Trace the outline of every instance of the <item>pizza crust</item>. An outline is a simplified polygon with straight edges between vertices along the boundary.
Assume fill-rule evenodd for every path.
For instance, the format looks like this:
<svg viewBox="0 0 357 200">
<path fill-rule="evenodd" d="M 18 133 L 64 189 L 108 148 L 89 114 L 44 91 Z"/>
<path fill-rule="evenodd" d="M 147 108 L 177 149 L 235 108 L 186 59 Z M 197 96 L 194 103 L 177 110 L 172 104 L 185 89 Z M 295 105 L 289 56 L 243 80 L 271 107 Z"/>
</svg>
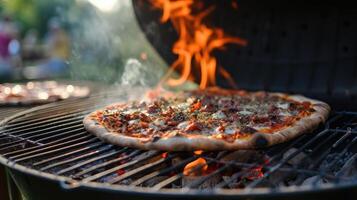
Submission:
<svg viewBox="0 0 357 200">
<path fill-rule="evenodd" d="M 84 118 L 83 122 L 85 129 L 102 140 L 109 143 L 116 145 L 141 149 L 148 150 L 157 149 L 155 150 L 172 151 L 184 151 L 203 150 L 207 151 L 222 150 L 252 149 L 261 148 L 288 141 L 298 136 L 311 131 L 318 127 L 320 123 L 322 123 L 326 121 L 329 115 L 330 109 L 329 105 L 323 102 L 298 95 L 294 95 L 290 96 L 282 93 L 271 93 L 274 95 L 285 97 L 300 102 L 308 101 L 316 111 L 310 115 L 301 119 L 285 129 L 272 133 L 254 133 L 250 137 L 242 139 L 237 139 L 233 142 L 228 142 L 224 140 L 211 137 L 196 135 L 193 133 L 194 136 L 186 137 L 178 135 L 173 137 L 166 138 L 162 138 L 153 141 L 146 138 L 139 138 L 131 137 L 117 133 L 108 131 L 105 127 L 93 120 L 91 116 L 97 112 L 95 111 Z"/>
</svg>

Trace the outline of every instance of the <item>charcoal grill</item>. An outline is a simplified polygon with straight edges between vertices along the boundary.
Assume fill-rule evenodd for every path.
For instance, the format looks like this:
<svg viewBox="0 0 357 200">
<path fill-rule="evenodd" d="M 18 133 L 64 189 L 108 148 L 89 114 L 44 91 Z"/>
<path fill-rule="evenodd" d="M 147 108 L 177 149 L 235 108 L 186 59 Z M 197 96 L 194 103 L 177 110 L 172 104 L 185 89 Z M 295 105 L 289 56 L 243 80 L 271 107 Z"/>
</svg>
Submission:
<svg viewBox="0 0 357 200">
<path fill-rule="evenodd" d="M 189 153 L 169 153 L 154 151 L 144 151 L 122 147 L 117 147 L 103 142 L 85 131 L 82 125 L 82 119 L 88 113 L 113 101 L 124 100 L 125 94 L 121 96 L 99 94 L 84 100 L 69 100 L 39 107 L 22 112 L 2 121 L 2 128 L 0 132 L 0 145 L 1 163 L 6 165 L 19 188 L 28 199 L 73 199 L 77 198 L 96 199 L 138 199 L 158 199 L 173 198 L 177 199 L 190 198 L 213 199 L 264 198 L 268 197 L 296 199 L 302 196 L 306 198 L 340 196 L 352 199 L 353 195 L 357 194 L 356 186 L 357 180 L 356 174 L 345 176 L 341 169 L 347 160 L 351 160 L 357 152 L 357 112 L 335 112 L 326 124 L 313 133 L 304 135 L 293 141 L 257 151 L 250 151 L 249 160 L 262 154 L 265 159 L 249 161 L 224 159 L 235 152 L 205 152 L 200 155 Z M 200 157 L 206 159 L 210 171 L 203 175 L 195 177 L 188 184 L 183 184 L 183 179 L 188 179 L 182 172 L 185 165 Z M 252 171 L 258 167 L 262 169 L 264 177 L 252 177 Z M 314 177 L 310 183 L 303 183 L 308 177 Z M 202 167 L 196 166 L 192 171 L 199 171 Z M 301 159 L 295 159 L 303 154 L 306 156 Z M 232 190 L 231 185 L 237 184 Z M 328 183 L 321 183 L 322 179 Z M 131 89 L 131 94 L 136 89 Z"/>
<path fill-rule="evenodd" d="M 16 113 L 23 111 L 24 111 L 29 108 L 27 107 L 0 107 L 0 121 L 7 117 L 8 117 Z M 0 166 L 0 199 L 3 198 L 7 198 L 8 196 L 8 191 L 7 193 L 8 187 L 9 184 L 7 184 L 5 179 L 6 175 L 3 166 Z"/>
<path fill-rule="evenodd" d="M 238 82 L 239 87 L 251 90 L 263 90 L 300 93 L 327 101 L 335 110 L 325 125 L 292 141 L 257 151 L 219 152 L 205 152 L 200 155 L 187 152 L 169 153 L 153 151 L 144 151 L 113 146 L 102 142 L 84 130 L 82 124 L 83 117 L 95 109 L 114 102 L 126 99 L 128 95 L 143 93 L 136 88 L 94 95 L 84 100 L 68 100 L 31 109 L 7 118 L 1 122 L 0 139 L 0 161 L 8 170 L 27 199 L 169 199 L 329 199 L 333 198 L 354 199 L 357 194 L 357 179 L 355 171 L 355 159 L 357 151 L 357 116 L 355 100 L 357 93 L 355 89 L 356 77 L 356 37 L 357 27 L 355 23 L 357 8 L 351 4 L 333 1 L 315 2 L 298 1 L 288 2 L 276 0 L 266 2 L 258 1 L 239 1 L 241 12 L 236 16 L 224 11 L 227 5 L 217 6 L 220 10 L 214 23 L 231 33 L 247 38 L 250 42 L 249 47 L 242 49 L 233 49 L 229 47 L 225 53 L 217 53 L 219 62 L 228 69 Z M 175 59 L 171 53 L 171 45 L 175 38 L 172 28 L 168 25 L 157 25 L 160 13 L 154 13 L 142 0 L 134 0 L 134 8 L 143 31 L 162 56 L 169 62 Z M 209 167 L 203 176 L 191 177 L 183 175 L 184 166 L 200 157 L 205 159 Z M 232 155 L 239 155 L 238 159 L 227 159 Z M 196 167 L 194 171 L 200 172 L 203 167 Z M 219 80 L 220 85 L 227 86 Z M 219 5 L 217 1 L 209 1 Z M 337 112 L 342 109 L 346 112 Z"/>
<path fill-rule="evenodd" d="M 5 172 L 3 166 L 0 166 L 0 199 L 9 197 L 8 196 L 8 192 L 14 197 L 19 194 L 17 188 L 11 180 L 12 179 L 7 180 Z M 8 117 L 21 112 L 29 109 L 38 105 L 40 104 L 32 105 L 20 105 L 12 104 L 10 105 L 1 105 L 0 108 L 0 121 Z M 92 93 L 96 93 L 104 87 L 104 85 L 98 83 L 94 84 L 93 82 L 85 81 L 77 82 L 79 81 L 63 80 L 59 80 L 60 83 L 64 84 L 68 84 L 84 86 L 84 85 L 90 88 Z"/>
</svg>

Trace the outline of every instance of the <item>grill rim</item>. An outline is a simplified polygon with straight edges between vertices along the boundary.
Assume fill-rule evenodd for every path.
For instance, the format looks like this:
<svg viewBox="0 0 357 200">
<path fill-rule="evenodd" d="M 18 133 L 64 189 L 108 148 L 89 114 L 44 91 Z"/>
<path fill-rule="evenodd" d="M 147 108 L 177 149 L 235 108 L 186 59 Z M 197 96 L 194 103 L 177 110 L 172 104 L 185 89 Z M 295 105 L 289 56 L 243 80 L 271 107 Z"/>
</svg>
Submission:
<svg viewBox="0 0 357 200">
<path fill-rule="evenodd" d="M 96 189 L 107 190 L 112 192 L 129 193 L 137 193 L 155 195 L 172 195 L 177 197 L 182 196 L 188 197 L 187 195 L 194 197 L 200 196 L 202 197 L 207 196 L 224 196 L 247 197 L 258 197 L 264 195 L 276 196 L 276 197 L 288 195 L 312 194 L 322 192 L 329 192 L 346 189 L 357 189 L 357 181 L 350 182 L 330 183 L 326 183 L 318 186 L 308 185 L 298 186 L 280 187 L 276 189 L 268 188 L 256 188 L 230 189 L 220 188 L 207 191 L 191 188 L 186 190 L 181 188 L 177 189 L 173 188 L 162 188 L 159 190 L 154 190 L 150 187 L 129 186 L 123 185 L 118 185 L 106 183 L 90 182 L 77 181 L 67 177 L 44 172 L 24 166 L 8 159 L 0 155 L 0 163 L 12 170 L 16 170 L 22 173 L 40 178 L 44 178 L 58 182 L 62 189 L 69 190 L 83 187 L 84 188 L 98 190 Z M 57 104 L 58 102 L 51 103 L 39 106 L 17 113 L 0 121 L 0 127 L 4 127 L 9 122 L 15 119 L 28 114 L 34 112 L 51 107 Z"/>
</svg>

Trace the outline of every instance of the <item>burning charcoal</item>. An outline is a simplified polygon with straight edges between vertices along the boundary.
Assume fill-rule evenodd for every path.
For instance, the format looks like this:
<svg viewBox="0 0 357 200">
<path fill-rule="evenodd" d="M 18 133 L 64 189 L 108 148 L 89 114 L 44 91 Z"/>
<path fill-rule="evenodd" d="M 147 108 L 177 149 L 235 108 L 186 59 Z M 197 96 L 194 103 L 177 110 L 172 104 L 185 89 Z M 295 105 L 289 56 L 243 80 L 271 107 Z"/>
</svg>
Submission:
<svg viewBox="0 0 357 200">
<path fill-rule="evenodd" d="M 304 152 L 300 152 L 289 160 L 286 162 L 294 166 L 297 166 L 302 164 L 304 165 L 308 164 L 310 160 Z M 284 153 L 283 158 L 284 159 L 288 157 L 297 151 L 299 149 L 293 148 L 290 149 Z M 307 159 L 309 160 L 304 160 Z M 304 164 L 305 163 L 307 164 Z"/>
<path fill-rule="evenodd" d="M 336 158 L 338 158 L 338 154 L 336 153 L 332 154 L 330 154 L 326 156 L 326 157 L 320 165 L 319 169 L 321 170 L 325 170 L 329 169 L 329 171 L 335 171 L 337 167 L 338 168 L 339 168 L 338 165 L 339 167 L 338 163 L 335 164 L 331 166 L 331 163 L 335 163 L 336 162 Z"/>
<path fill-rule="evenodd" d="M 184 160 L 182 158 L 178 157 L 174 157 L 171 161 L 172 165 L 174 166 L 182 162 Z"/>
<path fill-rule="evenodd" d="M 203 158 L 199 158 L 189 163 L 184 167 L 183 174 L 186 176 L 204 176 L 208 169 L 208 166 L 206 160 Z"/>
<path fill-rule="evenodd" d="M 177 185 L 176 183 L 172 183 L 171 185 L 173 189 L 183 188 L 182 187 L 179 182 Z"/>
<path fill-rule="evenodd" d="M 322 179 L 320 178 L 322 177 L 317 176 L 313 176 L 311 177 L 310 177 L 304 180 L 302 184 L 301 184 L 302 186 L 309 185 L 320 185 L 324 183 L 326 183 L 326 181 Z"/>
<path fill-rule="evenodd" d="M 157 157 L 154 155 L 158 152 L 154 151 L 146 151 L 142 153 L 141 153 L 133 158 L 133 160 L 138 160 L 145 159 L 146 157 L 149 158 Z"/>
<path fill-rule="evenodd" d="M 341 156 L 337 153 L 329 154 L 320 165 L 320 170 L 328 170 L 329 172 L 336 173 L 345 165 L 352 156 L 352 153 L 348 152 L 347 152 Z"/>
<path fill-rule="evenodd" d="M 181 185 L 184 187 L 194 187 L 194 188 L 198 187 L 200 189 L 208 189 L 219 183 L 221 180 L 221 176 L 220 174 L 216 174 L 206 180 L 203 181 L 202 178 L 209 175 L 212 171 L 216 170 L 216 165 L 209 166 L 207 163 L 206 159 L 200 157 L 195 160 L 189 163 L 184 167 L 183 172 L 183 177 L 181 180 Z M 203 152 L 201 151 L 195 151 L 195 154 L 200 154 Z"/>
<path fill-rule="evenodd" d="M 104 177 L 99 179 L 100 182 L 108 182 L 117 177 L 119 175 L 115 174 L 110 174 L 112 175 L 106 176 Z"/>
<path fill-rule="evenodd" d="M 149 163 L 155 162 L 156 161 L 161 158 L 163 158 L 159 155 L 154 155 L 158 153 L 155 151 L 145 151 L 145 152 L 140 154 L 132 159 L 132 160 L 142 160 L 133 166 L 132 168 L 135 168 L 140 167 Z M 144 158 L 148 158 L 146 159 Z M 143 159 L 145 160 L 143 160 L 141 159 Z"/>
<path fill-rule="evenodd" d="M 309 157 L 303 152 L 299 152 L 298 154 L 294 156 L 285 163 L 281 168 L 290 169 L 292 170 L 281 170 L 279 169 L 272 173 L 267 177 L 267 181 L 272 185 L 277 187 L 282 186 L 287 186 L 294 185 L 294 183 L 298 178 L 299 180 L 299 173 L 292 168 L 291 166 L 295 167 L 300 168 L 308 167 L 309 163 L 311 163 L 311 161 Z M 295 148 L 291 148 L 283 154 L 283 159 L 287 158 L 299 150 Z"/>
<path fill-rule="evenodd" d="M 206 180 L 201 184 L 198 187 L 198 189 L 208 189 L 212 188 L 216 185 L 221 181 L 221 176 L 218 174 L 217 174 L 212 177 Z M 184 176 L 182 179 L 182 186 L 184 187 L 188 187 L 193 183 L 201 178 L 205 177 L 203 176 Z"/>
<path fill-rule="evenodd" d="M 292 171 L 284 170 L 279 170 L 279 169 L 272 173 L 266 178 L 269 183 L 273 186 L 277 187 L 282 186 L 290 186 L 292 181 L 290 180 L 296 180 L 298 174 L 296 171 L 290 170 Z M 287 167 L 286 165 L 285 167 Z"/>
<path fill-rule="evenodd" d="M 347 177 L 351 178 L 357 176 L 357 154 L 354 154 L 343 166 L 336 175 L 343 177 Z"/>
<path fill-rule="evenodd" d="M 266 159 L 264 154 L 261 153 L 263 152 L 252 150 L 239 150 L 231 153 L 222 158 L 221 161 L 226 162 L 233 161 L 243 163 L 264 163 L 265 158 Z"/>
<path fill-rule="evenodd" d="M 241 175 L 243 176 L 238 179 L 230 183 L 229 183 L 228 187 L 231 188 L 242 188 L 253 180 L 261 178 L 263 174 L 261 170 L 262 170 L 262 165 L 266 162 L 267 158 L 266 155 L 259 151 L 253 150 L 239 150 L 231 153 L 221 159 L 222 162 L 233 162 L 245 164 L 253 164 L 251 165 L 253 166 L 249 167 L 243 165 L 241 166 L 237 165 L 226 171 L 225 172 L 225 176 L 224 181 L 227 181 L 232 174 L 237 173 L 244 172 L 242 171 L 243 169 L 245 173 Z"/>
<path fill-rule="evenodd" d="M 247 185 L 253 181 L 251 180 L 250 180 L 245 177 L 238 178 L 234 180 L 230 180 L 231 176 L 222 176 L 223 181 L 226 183 L 228 188 L 233 189 L 245 188 L 246 186 Z M 266 180 L 262 180 L 256 187 L 268 187 L 271 185 L 269 184 L 268 184 Z"/>
<path fill-rule="evenodd" d="M 157 184 L 169 178 L 168 176 L 159 176 L 152 178 L 149 180 L 144 184 L 146 188 L 147 187 L 152 187 Z"/>
<path fill-rule="evenodd" d="M 129 185 L 134 181 L 131 179 L 126 179 L 122 181 L 118 184 L 125 185 Z"/>
<path fill-rule="evenodd" d="M 228 187 L 232 189 L 234 188 L 238 188 L 239 184 L 235 181 L 237 180 L 230 181 L 230 178 L 232 177 L 228 176 L 222 176 L 223 181 L 227 184 Z"/>
</svg>

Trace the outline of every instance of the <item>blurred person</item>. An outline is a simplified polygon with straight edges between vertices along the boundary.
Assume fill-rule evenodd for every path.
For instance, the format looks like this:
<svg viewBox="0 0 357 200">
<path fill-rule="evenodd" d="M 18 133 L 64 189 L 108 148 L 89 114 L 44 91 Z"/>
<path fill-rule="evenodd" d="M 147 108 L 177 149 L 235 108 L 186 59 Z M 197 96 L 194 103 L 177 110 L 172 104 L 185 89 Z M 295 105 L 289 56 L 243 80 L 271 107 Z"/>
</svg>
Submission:
<svg viewBox="0 0 357 200">
<path fill-rule="evenodd" d="M 55 18 L 50 20 L 49 25 L 49 32 L 46 41 L 46 51 L 48 54 L 48 61 L 44 64 L 40 66 L 40 75 L 42 78 L 55 76 L 59 76 L 63 75 L 67 72 L 69 67 L 67 62 L 69 58 L 70 54 L 70 40 L 65 30 L 61 26 L 59 21 Z"/>
<path fill-rule="evenodd" d="M 33 60 L 38 58 L 40 53 L 38 50 L 39 39 L 38 35 L 38 31 L 35 29 L 30 29 L 30 30 L 26 32 L 25 36 L 22 42 L 23 50 L 23 55 L 24 59 L 29 60 Z"/>
<path fill-rule="evenodd" d="M 12 22 L 11 18 L 7 16 L 4 16 L 0 22 L 0 77 L 9 77 L 11 74 L 13 70 L 12 62 L 12 57 L 13 53 L 19 53 L 15 51 L 17 46 L 18 47 L 16 43 L 17 29 L 16 25 Z"/>
</svg>

